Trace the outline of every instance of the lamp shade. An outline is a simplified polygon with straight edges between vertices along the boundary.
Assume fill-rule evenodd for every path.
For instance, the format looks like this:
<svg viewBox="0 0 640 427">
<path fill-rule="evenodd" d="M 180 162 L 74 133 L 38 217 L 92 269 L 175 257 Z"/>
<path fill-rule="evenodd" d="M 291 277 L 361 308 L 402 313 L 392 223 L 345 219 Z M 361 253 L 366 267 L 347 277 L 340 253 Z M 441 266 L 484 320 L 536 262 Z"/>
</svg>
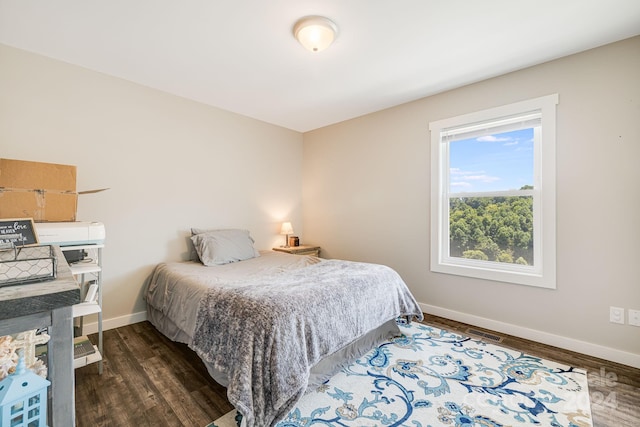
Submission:
<svg viewBox="0 0 640 427">
<path fill-rule="evenodd" d="M 293 32 L 296 39 L 307 49 L 313 52 L 318 52 L 327 48 L 334 41 L 337 31 L 337 26 L 332 21 L 325 17 L 317 16 L 310 16 L 299 19 L 294 26 Z"/>
<path fill-rule="evenodd" d="M 290 222 L 285 222 L 283 223 L 282 224 L 280 234 L 288 235 L 289 234 L 293 234 L 294 232 L 292 226 Z"/>
</svg>

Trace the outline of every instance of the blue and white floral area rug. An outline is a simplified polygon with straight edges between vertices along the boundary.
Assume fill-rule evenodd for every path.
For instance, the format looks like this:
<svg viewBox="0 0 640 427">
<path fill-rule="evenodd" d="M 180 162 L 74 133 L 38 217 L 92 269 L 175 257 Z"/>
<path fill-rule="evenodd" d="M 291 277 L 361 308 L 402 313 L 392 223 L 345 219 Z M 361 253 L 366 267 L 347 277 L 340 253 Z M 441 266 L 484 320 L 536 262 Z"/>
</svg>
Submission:
<svg viewBox="0 0 640 427">
<path fill-rule="evenodd" d="M 404 335 L 384 343 L 344 369 L 319 388 L 306 394 L 297 405 L 276 427 L 346 426 L 463 427 L 535 426 L 544 427 L 589 427 L 592 423 L 586 372 L 492 344 L 417 323 L 400 326 Z M 242 417 L 234 413 L 229 413 L 211 425 L 218 427 L 236 427 Z"/>
</svg>

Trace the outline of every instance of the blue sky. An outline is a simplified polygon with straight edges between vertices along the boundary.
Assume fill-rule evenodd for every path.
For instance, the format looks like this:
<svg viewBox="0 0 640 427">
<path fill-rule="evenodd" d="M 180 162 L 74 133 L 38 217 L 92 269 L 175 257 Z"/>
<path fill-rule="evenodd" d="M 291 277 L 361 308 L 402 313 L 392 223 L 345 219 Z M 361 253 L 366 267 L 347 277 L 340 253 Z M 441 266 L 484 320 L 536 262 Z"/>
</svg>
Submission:
<svg viewBox="0 0 640 427">
<path fill-rule="evenodd" d="M 533 128 L 524 129 L 475 138 L 450 142 L 450 192 L 477 192 L 519 189 L 524 185 L 533 185 Z"/>
</svg>

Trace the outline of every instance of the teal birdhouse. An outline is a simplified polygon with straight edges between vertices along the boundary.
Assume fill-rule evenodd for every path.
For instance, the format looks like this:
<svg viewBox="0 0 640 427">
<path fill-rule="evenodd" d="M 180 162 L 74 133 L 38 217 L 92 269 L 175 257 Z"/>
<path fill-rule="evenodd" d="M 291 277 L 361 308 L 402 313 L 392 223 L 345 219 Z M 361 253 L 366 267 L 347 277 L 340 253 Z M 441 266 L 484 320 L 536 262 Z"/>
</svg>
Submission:
<svg viewBox="0 0 640 427">
<path fill-rule="evenodd" d="M 23 356 L 21 355 L 14 374 L 9 375 L 0 382 L 0 427 L 47 427 L 47 389 L 50 384 L 48 380 L 42 378 L 31 371 L 26 369 Z"/>
</svg>

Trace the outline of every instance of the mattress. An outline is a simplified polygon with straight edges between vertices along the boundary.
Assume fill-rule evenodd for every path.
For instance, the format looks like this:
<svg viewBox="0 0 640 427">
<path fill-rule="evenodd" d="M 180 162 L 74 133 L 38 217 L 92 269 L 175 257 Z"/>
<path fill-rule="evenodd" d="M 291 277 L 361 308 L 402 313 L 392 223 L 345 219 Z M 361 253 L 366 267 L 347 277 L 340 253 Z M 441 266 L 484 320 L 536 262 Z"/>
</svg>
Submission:
<svg viewBox="0 0 640 427">
<path fill-rule="evenodd" d="M 190 345 L 193 337 L 199 302 L 209 288 L 215 286 L 250 286 L 250 279 L 284 272 L 319 263 L 323 259 L 312 256 L 301 256 L 272 251 L 260 251 L 260 256 L 239 262 L 213 266 L 205 266 L 197 261 L 162 263 L 157 266 L 147 289 L 145 297 L 151 322 L 170 339 Z"/>
<path fill-rule="evenodd" d="M 147 289 L 148 318 L 155 327 L 170 339 L 187 344 L 197 351 L 215 380 L 228 388 L 229 401 L 243 413 L 251 425 L 271 425 L 305 389 L 312 389 L 326 380 L 345 364 L 361 356 L 373 347 L 393 335 L 400 334 L 394 318 L 400 313 L 422 317 L 419 307 L 397 274 L 387 267 L 377 265 L 334 260 L 325 260 L 311 256 L 301 256 L 272 251 L 264 251 L 256 258 L 218 266 L 206 267 L 197 262 L 164 263 L 157 266 Z M 273 303 L 275 297 L 281 300 L 295 299 L 309 304 L 306 310 L 288 313 L 306 324 L 305 331 L 315 329 L 310 342 L 309 336 L 299 345 L 295 345 L 297 353 L 279 356 L 277 350 L 285 341 L 277 342 L 275 350 L 260 360 L 264 366 L 286 366 L 282 360 L 304 360 L 308 365 L 301 366 L 293 378 L 297 385 L 290 395 L 287 388 L 292 378 L 285 380 L 277 404 L 269 401 L 276 392 L 259 390 L 246 383 L 256 380 L 255 360 L 246 360 L 246 350 L 261 351 L 263 344 L 255 345 L 255 340 L 241 343 L 242 351 L 238 351 L 235 341 L 238 336 L 251 335 L 260 323 L 248 318 L 255 312 L 262 310 L 261 318 L 272 317 L 264 305 Z M 323 314 L 324 298 L 323 289 L 329 289 L 335 306 L 336 300 L 343 306 L 338 313 L 355 313 L 348 324 L 327 323 L 331 309 Z M 325 347 L 318 353 L 315 348 L 324 341 L 335 341 L 333 334 L 325 332 L 325 327 L 332 327 L 341 333 L 345 327 L 350 330 L 332 347 Z M 275 329 L 279 335 L 289 322 L 277 314 L 266 329 Z M 371 315 L 362 308 L 361 297 L 368 301 L 379 299 L 377 307 Z M 252 308 L 235 311 L 236 302 L 226 304 L 233 299 L 245 304 L 243 298 L 253 299 Z M 237 328 L 233 339 L 223 336 L 228 329 Z M 388 299 L 378 297 L 382 290 L 386 291 L 388 282 L 390 291 Z M 252 365 L 247 367 L 248 374 L 238 371 L 238 365 Z M 315 354 L 310 358 L 309 344 L 312 340 Z M 287 302 L 272 311 L 286 310 Z M 298 325 L 298 330 L 286 331 L 294 335 L 301 332 Z M 273 384 L 280 379 L 274 377 L 267 380 Z M 237 362 L 227 363 L 232 354 Z M 342 286 L 342 281 L 357 283 Z"/>
</svg>

